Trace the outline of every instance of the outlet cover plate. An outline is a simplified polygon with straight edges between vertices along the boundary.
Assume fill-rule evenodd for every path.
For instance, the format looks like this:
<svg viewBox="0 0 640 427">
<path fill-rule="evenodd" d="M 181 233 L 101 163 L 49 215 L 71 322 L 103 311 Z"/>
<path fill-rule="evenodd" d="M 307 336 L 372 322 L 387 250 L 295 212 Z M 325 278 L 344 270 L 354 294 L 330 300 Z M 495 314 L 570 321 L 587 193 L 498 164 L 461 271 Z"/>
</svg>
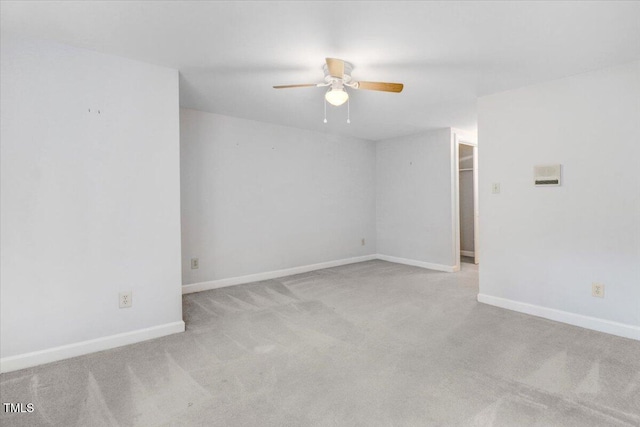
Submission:
<svg viewBox="0 0 640 427">
<path fill-rule="evenodd" d="M 123 292 L 119 293 L 119 308 L 130 308 L 132 305 L 132 293 L 133 292 L 129 291 L 127 292 Z"/>
</svg>

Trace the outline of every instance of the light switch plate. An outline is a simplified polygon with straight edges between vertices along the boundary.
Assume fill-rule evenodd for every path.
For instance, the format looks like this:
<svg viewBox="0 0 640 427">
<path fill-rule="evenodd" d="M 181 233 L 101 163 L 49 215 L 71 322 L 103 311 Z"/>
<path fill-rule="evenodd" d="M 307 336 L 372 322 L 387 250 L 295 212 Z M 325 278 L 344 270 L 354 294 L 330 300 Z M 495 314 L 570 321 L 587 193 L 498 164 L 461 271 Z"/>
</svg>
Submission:
<svg viewBox="0 0 640 427">
<path fill-rule="evenodd" d="M 605 285 L 601 283 L 593 283 L 592 286 L 592 296 L 602 298 L 604 298 L 604 295 Z"/>
</svg>

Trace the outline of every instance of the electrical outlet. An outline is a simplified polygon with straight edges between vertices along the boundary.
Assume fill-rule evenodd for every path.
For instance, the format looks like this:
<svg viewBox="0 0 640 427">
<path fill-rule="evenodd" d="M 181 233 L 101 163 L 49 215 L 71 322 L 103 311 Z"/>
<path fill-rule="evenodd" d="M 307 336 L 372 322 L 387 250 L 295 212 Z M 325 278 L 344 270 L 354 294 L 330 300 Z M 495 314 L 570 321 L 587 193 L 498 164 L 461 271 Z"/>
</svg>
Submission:
<svg viewBox="0 0 640 427">
<path fill-rule="evenodd" d="M 492 186 L 492 193 L 495 194 L 499 194 L 500 192 L 500 183 L 493 183 Z"/>
<path fill-rule="evenodd" d="M 198 269 L 199 267 L 199 259 L 197 258 L 192 258 L 191 261 L 191 269 Z"/>
<path fill-rule="evenodd" d="M 604 298 L 604 295 L 605 285 L 600 283 L 592 283 L 592 296 L 595 297 Z"/>
<path fill-rule="evenodd" d="M 362 238 L 361 241 L 361 245 L 364 246 L 365 246 L 365 238 Z"/>
<path fill-rule="evenodd" d="M 129 291 L 127 292 L 123 292 L 119 293 L 119 308 L 130 308 L 132 305 L 132 293 L 133 292 Z"/>
</svg>

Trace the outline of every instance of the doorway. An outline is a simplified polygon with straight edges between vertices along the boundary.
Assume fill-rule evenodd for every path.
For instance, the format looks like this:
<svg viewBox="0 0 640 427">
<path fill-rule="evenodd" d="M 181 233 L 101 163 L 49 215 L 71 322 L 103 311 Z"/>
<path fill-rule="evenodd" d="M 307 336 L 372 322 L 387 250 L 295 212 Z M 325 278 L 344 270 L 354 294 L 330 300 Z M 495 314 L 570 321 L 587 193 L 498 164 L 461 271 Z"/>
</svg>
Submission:
<svg viewBox="0 0 640 427">
<path fill-rule="evenodd" d="M 478 224 L 479 220 L 478 209 L 478 148 L 474 139 L 455 133 L 455 175 L 456 180 L 455 191 L 455 231 L 454 235 L 456 250 L 455 254 L 458 267 L 463 263 L 479 264 L 479 247 L 478 242 L 479 230 Z"/>
</svg>

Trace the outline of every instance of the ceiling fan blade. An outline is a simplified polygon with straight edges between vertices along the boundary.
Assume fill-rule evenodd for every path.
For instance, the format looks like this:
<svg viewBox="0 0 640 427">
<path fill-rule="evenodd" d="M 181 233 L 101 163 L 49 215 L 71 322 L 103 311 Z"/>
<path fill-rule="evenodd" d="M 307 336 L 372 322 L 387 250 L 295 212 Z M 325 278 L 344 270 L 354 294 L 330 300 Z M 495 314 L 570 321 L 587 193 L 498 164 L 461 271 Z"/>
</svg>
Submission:
<svg viewBox="0 0 640 427">
<path fill-rule="evenodd" d="M 400 93 L 403 89 L 403 83 L 372 82 L 365 82 L 361 81 L 357 83 L 356 89 L 370 90 L 383 91 L 389 92 Z"/>
<path fill-rule="evenodd" d="M 273 88 L 277 89 L 290 88 L 309 87 L 315 87 L 318 85 L 316 84 L 296 84 L 292 85 L 285 85 L 273 86 Z"/>
<path fill-rule="evenodd" d="M 330 76 L 342 79 L 344 75 L 344 61 L 340 59 L 330 58 L 326 58 L 326 62 Z"/>
</svg>

